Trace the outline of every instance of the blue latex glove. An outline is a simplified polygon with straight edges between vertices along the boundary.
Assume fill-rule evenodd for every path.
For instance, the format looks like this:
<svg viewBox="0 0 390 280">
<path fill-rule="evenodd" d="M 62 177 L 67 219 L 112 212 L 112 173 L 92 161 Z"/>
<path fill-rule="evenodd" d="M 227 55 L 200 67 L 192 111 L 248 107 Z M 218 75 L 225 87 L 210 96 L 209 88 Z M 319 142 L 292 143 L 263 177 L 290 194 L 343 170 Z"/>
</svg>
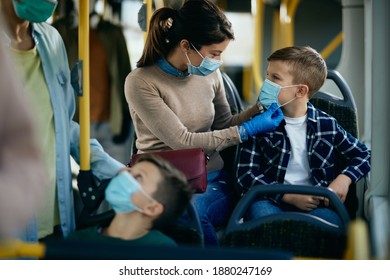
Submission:
<svg viewBox="0 0 390 280">
<path fill-rule="evenodd" d="M 284 118 L 283 114 L 281 110 L 276 103 L 273 103 L 268 110 L 261 114 L 257 115 L 248 121 L 243 123 L 243 125 L 250 137 L 254 136 L 258 134 L 275 130 L 283 119 Z"/>
</svg>

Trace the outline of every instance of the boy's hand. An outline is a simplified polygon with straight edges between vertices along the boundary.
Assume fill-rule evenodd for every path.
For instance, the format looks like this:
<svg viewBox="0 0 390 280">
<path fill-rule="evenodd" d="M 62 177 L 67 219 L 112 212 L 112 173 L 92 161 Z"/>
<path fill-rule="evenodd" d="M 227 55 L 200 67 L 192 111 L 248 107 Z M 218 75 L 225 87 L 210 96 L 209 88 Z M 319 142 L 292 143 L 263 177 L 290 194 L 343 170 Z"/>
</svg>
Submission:
<svg viewBox="0 0 390 280">
<path fill-rule="evenodd" d="M 289 204 L 294 206 L 301 210 L 306 211 L 311 211 L 315 209 L 319 206 L 320 202 L 324 200 L 324 197 L 315 196 L 311 195 L 291 194 L 284 194 L 282 201 Z"/>
<path fill-rule="evenodd" d="M 327 187 L 331 190 L 334 191 L 339 198 L 344 204 L 349 188 L 350 184 L 351 186 L 352 181 L 349 177 L 343 174 L 341 174 L 336 177 L 336 179 Z M 325 203 L 325 206 L 329 206 L 327 204 Z M 330 203 L 328 202 L 326 203 L 328 204 Z"/>
</svg>

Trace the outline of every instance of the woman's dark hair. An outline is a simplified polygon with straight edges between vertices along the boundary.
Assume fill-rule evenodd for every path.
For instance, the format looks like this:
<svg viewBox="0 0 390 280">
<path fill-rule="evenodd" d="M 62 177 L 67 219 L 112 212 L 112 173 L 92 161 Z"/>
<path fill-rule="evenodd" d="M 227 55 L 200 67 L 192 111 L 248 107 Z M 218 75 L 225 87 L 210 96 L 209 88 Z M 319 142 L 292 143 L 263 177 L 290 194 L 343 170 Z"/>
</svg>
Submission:
<svg viewBox="0 0 390 280">
<path fill-rule="evenodd" d="M 152 65 L 161 57 L 165 57 L 179 44 L 181 40 L 186 39 L 193 44 L 193 46 L 199 50 L 202 46 L 220 43 L 228 39 L 234 40 L 234 35 L 230 21 L 226 17 L 224 13 L 214 4 L 207 0 L 187 0 L 182 7 L 178 10 L 166 7 L 156 10 L 150 21 L 149 31 L 141 58 L 137 63 L 137 67 L 142 67 Z"/>
</svg>

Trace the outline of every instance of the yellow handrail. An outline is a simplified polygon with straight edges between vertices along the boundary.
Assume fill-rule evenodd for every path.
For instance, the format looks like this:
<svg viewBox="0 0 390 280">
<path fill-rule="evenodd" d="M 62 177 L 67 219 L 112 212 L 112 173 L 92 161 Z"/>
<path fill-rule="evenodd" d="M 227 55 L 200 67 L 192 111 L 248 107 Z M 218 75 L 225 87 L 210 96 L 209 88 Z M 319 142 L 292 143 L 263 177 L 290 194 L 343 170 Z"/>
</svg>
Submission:
<svg viewBox="0 0 390 280">
<path fill-rule="evenodd" d="M 79 45 L 79 58 L 82 62 L 82 82 L 83 94 L 79 98 L 79 102 L 80 108 L 79 112 L 80 132 L 80 169 L 85 171 L 90 170 L 90 82 L 89 39 L 89 1 L 79 1 L 79 27 L 78 31 Z"/>
<path fill-rule="evenodd" d="M 281 41 L 281 37 L 280 35 L 281 31 L 280 15 L 280 11 L 275 9 L 274 13 L 273 14 L 272 34 L 272 51 L 279 49 L 282 44 Z"/>
<path fill-rule="evenodd" d="M 341 31 L 338 35 L 337 34 L 333 40 L 322 50 L 321 55 L 325 61 L 328 57 L 329 57 L 342 42 L 343 40 L 343 32 Z"/>
<path fill-rule="evenodd" d="M 244 99 L 245 100 L 249 102 L 252 102 L 251 97 L 252 99 L 252 73 L 253 67 L 251 66 L 245 66 L 243 67 L 242 84 L 242 91 Z"/>
<path fill-rule="evenodd" d="M 107 7 L 108 3 L 107 1 L 109 0 L 104 0 L 103 3 L 103 10 L 102 14 L 104 20 L 105 19 L 107 18 Z"/>
<path fill-rule="evenodd" d="M 46 246 L 41 243 L 29 243 L 23 242 L 19 240 L 5 240 L 0 242 L 0 259 L 21 258 L 44 258 L 46 251 Z"/>
<path fill-rule="evenodd" d="M 296 11 L 299 4 L 300 0 L 282 0 L 279 11 L 279 13 L 275 13 L 275 17 L 274 24 L 278 22 L 276 26 L 274 26 L 274 38 L 273 51 L 280 48 L 294 45 L 294 23 Z"/>
<path fill-rule="evenodd" d="M 154 0 L 144 0 L 144 4 L 146 4 L 146 30 L 144 34 L 144 42 L 146 42 L 146 39 L 149 31 L 150 19 L 152 15 L 153 11 L 152 7 L 153 1 Z"/>
<path fill-rule="evenodd" d="M 254 55 L 252 67 L 253 67 L 253 75 L 255 90 L 258 93 L 260 89 L 262 84 L 263 79 L 261 73 L 261 66 L 263 47 L 263 28 L 264 8 L 264 4 L 262 0 L 257 0 L 255 9 L 254 14 Z M 246 101 L 250 101 L 252 96 L 251 92 L 244 91 L 243 96 Z"/>
<path fill-rule="evenodd" d="M 275 12 L 273 26 L 273 50 L 294 44 L 294 20 L 296 11 L 299 4 L 300 0 L 282 0 L 279 11 Z M 255 17 L 255 25 L 254 32 L 255 30 L 254 39 L 255 40 L 254 49 L 253 76 L 256 93 L 260 90 L 263 80 L 261 73 L 262 54 L 263 50 L 262 46 L 263 30 L 264 4 L 261 0 L 256 0 Z M 246 92 L 244 92 L 244 100 L 250 100 L 251 96 Z"/>
<path fill-rule="evenodd" d="M 360 219 L 356 219 L 350 223 L 348 229 L 347 244 L 347 248 L 345 254 L 344 259 L 351 260 L 370 260 L 370 249 L 369 232 L 367 224 L 364 220 Z"/>
</svg>

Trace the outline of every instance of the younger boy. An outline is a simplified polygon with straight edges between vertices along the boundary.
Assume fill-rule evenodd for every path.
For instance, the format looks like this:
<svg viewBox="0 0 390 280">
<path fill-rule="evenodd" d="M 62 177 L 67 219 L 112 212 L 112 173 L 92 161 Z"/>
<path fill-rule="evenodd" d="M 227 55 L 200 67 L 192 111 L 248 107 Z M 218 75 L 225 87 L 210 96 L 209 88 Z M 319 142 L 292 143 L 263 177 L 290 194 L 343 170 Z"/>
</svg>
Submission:
<svg viewBox="0 0 390 280">
<path fill-rule="evenodd" d="M 74 232 L 69 237 L 69 239 L 78 240 L 103 240 L 107 242 L 125 242 L 137 245 L 159 245 L 176 246 L 176 242 L 156 229 L 161 228 L 175 221 L 182 213 L 190 201 L 192 192 L 187 180 L 183 174 L 166 161 L 159 157 L 155 156 L 144 156 L 139 158 L 134 166 L 121 172 L 111 180 L 105 192 L 105 198 L 115 211 L 115 215 L 109 226 L 105 228 L 93 227 Z"/>
<path fill-rule="evenodd" d="M 312 185 L 316 187 L 327 187 L 334 191 L 344 203 L 350 184 L 355 183 L 370 171 L 370 150 L 342 128 L 334 118 L 315 108 L 309 101 L 322 86 L 327 76 L 327 68 L 324 60 L 315 50 L 309 47 L 288 47 L 275 51 L 268 59 L 267 77 L 260 92 L 259 100 L 266 108 L 277 105 L 282 108 L 284 119 L 275 131 L 260 134 L 243 144 L 241 151 L 237 172 L 237 180 L 242 189 L 243 193 L 255 185 L 279 183 L 297 185 Z M 248 214 L 249 220 L 274 213 L 285 211 L 303 211 L 339 225 L 340 221 L 335 212 L 323 206 L 329 204 L 321 197 L 296 194 L 286 194 L 280 197 L 260 199 L 252 205 Z M 335 174 L 335 152 L 340 152 L 348 164 L 346 168 L 339 174 Z"/>
</svg>

